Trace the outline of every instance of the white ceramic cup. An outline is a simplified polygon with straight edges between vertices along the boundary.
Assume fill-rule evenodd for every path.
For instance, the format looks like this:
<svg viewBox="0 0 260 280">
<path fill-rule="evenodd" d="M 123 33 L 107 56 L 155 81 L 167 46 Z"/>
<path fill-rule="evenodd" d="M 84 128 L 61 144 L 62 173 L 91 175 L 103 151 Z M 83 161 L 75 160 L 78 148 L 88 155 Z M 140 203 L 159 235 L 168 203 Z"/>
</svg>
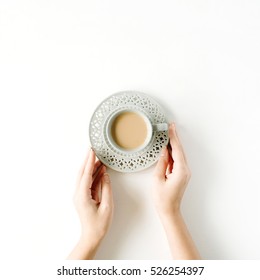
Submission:
<svg viewBox="0 0 260 280">
<path fill-rule="evenodd" d="M 113 148 L 119 152 L 128 153 L 138 152 L 146 148 L 150 143 L 153 137 L 154 133 L 154 132 L 163 131 L 167 131 L 168 129 L 168 125 L 167 123 L 163 123 L 153 124 L 152 123 L 148 116 L 143 112 L 139 110 L 135 109 L 119 109 L 111 114 L 106 124 L 106 130 L 105 132 L 108 140 L 110 144 Z M 142 117 L 146 125 L 147 130 L 147 134 L 145 139 L 143 143 L 141 145 L 134 149 L 125 149 L 117 144 L 113 138 L 111 130 L 112 128 L 113 123 L 118 116 L 127 112 L 131 112 L 137 114 Z"/>
</svg>

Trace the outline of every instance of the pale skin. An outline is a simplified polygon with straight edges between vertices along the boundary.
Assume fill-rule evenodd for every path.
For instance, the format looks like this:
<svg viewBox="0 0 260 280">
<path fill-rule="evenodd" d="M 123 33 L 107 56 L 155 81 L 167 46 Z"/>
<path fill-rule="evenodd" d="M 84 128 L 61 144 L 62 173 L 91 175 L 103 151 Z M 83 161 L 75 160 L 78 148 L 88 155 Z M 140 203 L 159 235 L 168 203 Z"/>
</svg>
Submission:
<svg viewBox="0 0 260 280">
<path fill-rule="evenodd" d="M 165 231 L 173 258 L 181 260 L 190 259 L 201 259 L 199 254 L 181 214 L 181 204 L 182 198 L 191 175 L 183 149 L 176 132 L 175 125 L 170 123 L 169 130 L 170 145 L 162 149 L 161 155 L 153 172 L 153 198 L 155 206 Z M 110 179 L 105 167 L 96 159 L 94 151 L 91 149 L 79 173 L 74 198 L 75 205 L 81 222 L 81 235 L 77 244 L 68 257 L 68 259 L 93 259 L 101 242 L 109 228 L 112 219 L 114 206 Z"/>
<path fill-rule="evenodd" d="M 181 213 L 181 202 L 186 188 L 191 176 L 190 169 L 189 169 L 182 145 L 177 135 L 176 129 L 174 124 L 169 125 L 169 132 L 170 144 L 168 148 L 166 147 L 163 148 L 159 159 L 154 171 L 154 175 L 153 196 L 155 205 L 166 234 L 173 259 L 183 260 L 200 259 L 200 256 L 197 249 L 187 228 Z"/>
<path fill-rule="evenodd" d="M 114 206 L 111 185 L 109 176 L 106 172 L 106 167 L 102 165 L 100 161 L 97 161 L 94 151 L 91 148 L 79 172 L 76 185 L 76 189 L 74 197 L 74 201 L 75 207 L 78 213 L 81 224 L 81 235 L 77 244 L 68 257 L 68 259 L 89 260 L 94 258 L 95 254 L 110 225 L 112 219 Z"/>
</svg>

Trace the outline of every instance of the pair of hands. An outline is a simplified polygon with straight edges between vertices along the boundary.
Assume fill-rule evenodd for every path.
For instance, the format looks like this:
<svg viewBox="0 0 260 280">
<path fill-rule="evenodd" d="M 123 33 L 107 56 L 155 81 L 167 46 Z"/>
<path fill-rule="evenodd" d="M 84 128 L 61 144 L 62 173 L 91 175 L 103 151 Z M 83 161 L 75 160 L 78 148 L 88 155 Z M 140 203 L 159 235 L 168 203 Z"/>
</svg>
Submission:
<svg viewBox="0 0 260 280">
<path fill-rule="evenodd" d="M 74 200 L 75 204 L 80 220 L 82 229 L 80 241 L 70 255 L 69 259 L 92 259 L 94 256 L 99 245 L 106 233 L 112 220 L 114 206 L 110 178 L 106 171 L 106 167 L 96 160 L 94 151 L 91 149 L 78 175 L 77 184 Z M 183 225 L 180 216 L 180 205 L 185 189 L 190 178 L 190 173 L 182 146 L 176 133 L 175 124 L 170 124 L 169 129 L 170 146 L 162 148 L 161 155 L 154 170 L 153 177 L 153 197 L 155 205 L 164 227 L 171 247 L 175 245 L 172 239 L 178 240 L 178 231 L 181 230 Z"/>
</svg>

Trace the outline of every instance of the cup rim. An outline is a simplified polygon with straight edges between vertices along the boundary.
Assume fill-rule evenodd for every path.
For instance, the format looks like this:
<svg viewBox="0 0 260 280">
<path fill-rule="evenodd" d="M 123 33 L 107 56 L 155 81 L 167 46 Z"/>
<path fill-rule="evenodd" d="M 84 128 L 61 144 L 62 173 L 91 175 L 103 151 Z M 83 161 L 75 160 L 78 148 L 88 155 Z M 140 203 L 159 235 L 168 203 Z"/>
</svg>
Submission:
<svg viewBox="0 0 260 280">
<path fill-rule="evenodd" d="M 135 108 L 120 108 L 112 113 L 109 117 L 107 121 L 106 128 L 105 130 L 107 138 L 111 146 L 119 152 L 122 153 L 122 152 L 128 154 L 139 152 L 146 148 L 149 144 L 152 138 L 152 133 L 153 133 L 152 129 L 152 125 L 151 121 L 147 115 L 143 112 Z M 141 116 L 144 120 L 146 124 L 147 128 L 147 135 L 143 144 L 133 149 L 126 149 L 120 146 L 114 141 L 112 136 L 111 133 L 111 129 L 113 122 L 120 114 L 124 113 L 126 112 L 133 112 Z"/>
</svg>

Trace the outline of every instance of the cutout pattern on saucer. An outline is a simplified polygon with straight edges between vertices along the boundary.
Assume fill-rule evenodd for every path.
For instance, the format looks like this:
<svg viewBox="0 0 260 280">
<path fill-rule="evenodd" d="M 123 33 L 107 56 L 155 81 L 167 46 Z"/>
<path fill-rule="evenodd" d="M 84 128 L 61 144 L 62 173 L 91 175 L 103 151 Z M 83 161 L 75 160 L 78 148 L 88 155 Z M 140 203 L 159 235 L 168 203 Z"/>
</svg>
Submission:
<svg viewBox="0 0 260 280">
<path fill-rule="evenodd" d="M 163 146 L 168 145 L 168 131 L 159 131 L 153 133 L 152 141 L 150 143 L 145 149 L 138 152 L 128 153 L 120 152 L 114 149 L 109 142 L 106 135 L 105 128 L 108 117 L 115 111 L 119 109 L 136 109 L 146 114 L 149 118 L 152 124 L 163 123 L 167 122 L 164 114 L 160 106 L 146 94 L 134 91 L 126 91 L 124 92 L 120 92 L 113 95 L 104 100 L 96 109 L 91 119 L 89 127 L 89 134 L 92 147 L 95 151 L 98 158 L 107 166 L 117 171 L 124 172 L 133 172 L 142 170 L 150 166 L 157 161 L 158 157 Z"/>
</svg>

